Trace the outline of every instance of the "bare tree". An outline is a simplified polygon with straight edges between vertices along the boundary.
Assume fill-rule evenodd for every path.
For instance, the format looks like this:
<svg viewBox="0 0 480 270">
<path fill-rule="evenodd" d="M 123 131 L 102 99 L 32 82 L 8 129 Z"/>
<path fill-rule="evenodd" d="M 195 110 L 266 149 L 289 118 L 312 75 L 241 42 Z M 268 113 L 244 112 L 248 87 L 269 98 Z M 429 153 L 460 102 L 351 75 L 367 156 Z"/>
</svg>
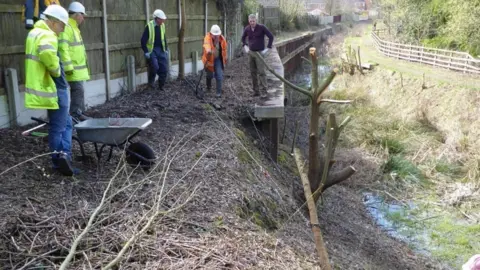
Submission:
<svg viewBox="0 0 480 270">
<path fill-rule="evenodd" d="M 275 72 L 264 60 L 258 52 L 248 52 L 262 61 L 268 70 L 291 88 L 311 98 L 310 115 L 308 167 L 308 175 L 304 174 L 305 166 L 298 149 L 295 150 L 295 157 L 298 169 L 303 183 L 305 199 L 309 210 L 312 229 L 315 239 L 318 254 L 320 259 L 321 269 L 331 269 L 328 259 L 328 254 L 321 235 L 315 204 L 326 189 L 347 179 L 356 172 L 354 166 L 349 166 L 339 171 L 331 173 L 331 169 L 335 161 L 333 158 L 340 134 L 343 129 L 350 120 L 349 116 L 338 126 L 335 115 L 330 112 L 327 122 L 325 143 L 326 147 L 322 157 L 320 157 L 319 150 L 319 129 L 320 107 L 321 103 L 332 103 L 347 104 L 351 102 L 350 100 L 343 101 L 328 99 L 324 99 L 322 95 L 336 76 L 337 70 L 332 71 L 326 79 L 320 84 L 318 76 L 318 62 L 316 49 L 312 47 L 310 53 L 312 68 L 311 74 L 312 84 L 312 89 L 310 90 L 297 86 L 287 80 Z"/>
</svg>

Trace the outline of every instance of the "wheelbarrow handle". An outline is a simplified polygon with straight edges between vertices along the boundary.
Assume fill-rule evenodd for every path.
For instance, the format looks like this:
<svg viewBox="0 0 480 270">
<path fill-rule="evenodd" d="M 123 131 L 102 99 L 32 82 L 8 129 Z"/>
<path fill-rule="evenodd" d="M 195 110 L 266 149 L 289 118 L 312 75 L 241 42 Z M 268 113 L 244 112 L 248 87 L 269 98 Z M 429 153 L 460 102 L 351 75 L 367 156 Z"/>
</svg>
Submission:
<svg viewBox="0 0 480 270">
<path fill-rule="evenodd" d="M 31 117 L 31 120 L 33 120 L 40 123 L 45 124 L 47 124 L 48 126 L 49 122 L 36 117 Z"/>
<path fill-rule="evenodd" d="M 44 124 L 41 124 L 30 129 L 23 132 L 22 131 L 22 136 L 26 136 L 30 134 L 31 132 L 40 128 L 48 124 L 46 123 L 42 123 Z"/>
</svg>

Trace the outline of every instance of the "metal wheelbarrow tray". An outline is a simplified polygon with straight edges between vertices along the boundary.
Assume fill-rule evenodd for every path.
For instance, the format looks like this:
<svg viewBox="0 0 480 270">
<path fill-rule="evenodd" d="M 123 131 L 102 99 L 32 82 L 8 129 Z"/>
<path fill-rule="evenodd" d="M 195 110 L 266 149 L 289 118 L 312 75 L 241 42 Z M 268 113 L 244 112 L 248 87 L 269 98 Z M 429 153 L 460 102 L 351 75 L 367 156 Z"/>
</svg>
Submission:
<svg viewBox="0 0 480 270">
<path fill-rule="evenodd" d="M 77 132 L 77 137 L 83 142 L 90 142 L 108 145 L 111 146 L 122 146 L 128 139 L 133 137 L 152 123 L 152 120 L 148 118 L 98 118 L 96 119 L 89 119 L 81 122 L 75 125 L 75 128 Z"/>
<path fill-rule="evenodd" d="M 96 154 L 98 159 L 101 160 L 102 152 L 106 146 L 110 146 L 109 155 L 107 161 L 111 159 L 113 147 L 121 147 L 128 142 L 131 144 L 126 148 L 127 156 L 127 161 L 131 164 L 138 165 L 139 162 L 143 167 L 148 167 L 153 164 L 153 160 L 155 157 L 153 150 L 145 144 L 140 142 L 132 142 L 131 139 L 137 135 L 152 123 L 152 119 L 148 118 L 94 118 L 77 123 L 79 124 L 74 125 L 77 135 L 75 140 L 79 141 L 82 157 L 86 157 L 83 146 L 84 143 L 89 142 L 94 143 Z M 97 146 L 101 144 L 100 148 Z"/>
</svg>

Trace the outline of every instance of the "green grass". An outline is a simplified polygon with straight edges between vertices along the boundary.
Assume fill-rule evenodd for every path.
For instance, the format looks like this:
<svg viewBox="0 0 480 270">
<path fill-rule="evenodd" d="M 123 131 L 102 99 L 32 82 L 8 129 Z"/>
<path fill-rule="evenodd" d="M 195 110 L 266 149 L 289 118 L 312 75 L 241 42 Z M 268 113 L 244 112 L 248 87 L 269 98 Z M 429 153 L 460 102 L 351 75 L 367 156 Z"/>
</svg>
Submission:
<svg viewBox="0 0 480 270">
<path fill-rule="evenodd" d="M 421 170 L 414 164 L 400 155 L 391 155 L 388 159 L 384 165 L 383 170 L 384 173 L 396 173 L 398 177 L 403 179 L 410 180 L 417 182 L 425 180 L 425 178 Z"/>
<path fill-rule="evenodd" d="M 449 163 L 447 161 L 443 160 L 438 160 L 436 164 L 435 165 L 435 170 L 439 173 L 455 178 L 460 177 L 464 174 L 461 165 Z"/>
<path fill-rule="evenodd" d="M 402 142 L 395 138 L 391 138 L 387 136 L 388 137 L 383 137 L 378 139 L 378 142 L 381 146 L 382 147 L 387 150 L 389 154 L 399 154 L 405 151 L 405 147 Z"/>
<path fill-rule="evenodd" d="M 288 159 L 288 157 L 286 153 L 282 151 L 281 151 L 278 156 L 277 158 L 278 162 L 279 163 L 285 165 L 287 165 Z"/>
<path fill-rule="evenodd" d="M 396 225 L 400 234 L 416 241 L 409 244 L 428 250 L 433 256 L 457 269 L 469 258 L 480 250 L 480 224 L 469 224 L 457 208 L 444 203 L 446 185 L 479 178 L 480 157 L 476 156 L 457 159 L 450 149 L 446 150 L 444 145 L 448 135 L 441 132 L 427 119 L 421 119 L 421 114 L 414 119 L 408 117 L 402 118 L 394 109 L 389 107 L 385 99 L 389 97 L 384 93 L 382 97 L 371 96 L 368 89 L 375 88 L 379 90 L 384 89 L 392 93 L 391 99 L 400 102 L 405 102 L 406 110 L 410 114 L 409 109 L 419 110 L 415 105 L 403 100 L 398 85 L 394 84 L 398 89 L 377 79 L 383 76 L 369 78 L 368 74 L 363 77 L 343 75 L 350 89 L 341 89 L 343 82 L 336 84 L 336 90 L 327 92 L 329 98 L 343 100 L 348 98 L 355 101 L 349 106 L 323 105 L 323 112 L 334 111 L 340 119 L 350 115 L 352 119 L 340 137 L 339 146 L 347 148 L 359 148 L 378 159 L 382 159 L 381 168 L 384 174 L 381 190 L 387 191 L 394 197 L 399 198 L 405 202 L 415 204 L 415 208 L 393 211 L 387 207 L 383 210 L 386 218 Z M 345 40 L 346 45 L 351 45 L 353 49 L 361 46 L 362 62 L 375 62 L 380 64 L 375 69 L 392 70 L 400 72 L 407 83 L 412 81 L 419 83 L 424 72 L 432 85 L 447 84 L 461 79 L 457 86 L 468 87 L 479 84 L 457 73 L 443 70 L 425 65 L 415 64 L 382 56 L 371 45 L 368 37 L 350 37 Z M 455 152 L 464 155 L 473 151 L 473 137 L 463 136 Z M 461 206 L 467 213 L 476 213 L 472 208 L 479 207 L 474 201 Z M 384 98 L 377 103 L 387 105 L 381 108 L 374 105 L 375 98 Z"/>
<path fill-rule="evenodd" d="M 431 230 L 430 237 L 432 246 L 438 247 L 432 251 L 432 255 L 442 260 L 446 261 L 451 265 L 458 268 L 473 255 L 477 253 L 480 248 L 480 242 L 477 240 L 480 239 L 480 224 L 475 224 L 471 225 L 467 224 L 459 224 L 454 222 L 452 218 L 446 218 L 436 222 L 430 222 Z"/>
</svg>

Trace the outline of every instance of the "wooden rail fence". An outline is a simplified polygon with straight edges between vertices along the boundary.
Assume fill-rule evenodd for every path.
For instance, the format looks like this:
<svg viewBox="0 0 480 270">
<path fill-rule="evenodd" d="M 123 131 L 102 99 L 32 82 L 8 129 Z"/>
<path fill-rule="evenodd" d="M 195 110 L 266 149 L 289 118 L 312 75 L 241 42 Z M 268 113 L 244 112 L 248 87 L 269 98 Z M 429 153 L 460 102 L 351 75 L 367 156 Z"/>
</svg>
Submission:
<svg viewBox="0 0 480 270">
<path fill-rule="evenodd" d="M 374 44 L 377 50 L 386 56 L 409 61 L 422 63 L 457 71 L 465 73 L 480 74 L 480 59 L 477 59 L 465 52 L 461 52 L 427 47 L 405 44 L 398 43 L 382 40 L 379 36 L 385 29 L 379 29 L 371 32 L 371 36 L 374 42 Z"/>
</svg>

